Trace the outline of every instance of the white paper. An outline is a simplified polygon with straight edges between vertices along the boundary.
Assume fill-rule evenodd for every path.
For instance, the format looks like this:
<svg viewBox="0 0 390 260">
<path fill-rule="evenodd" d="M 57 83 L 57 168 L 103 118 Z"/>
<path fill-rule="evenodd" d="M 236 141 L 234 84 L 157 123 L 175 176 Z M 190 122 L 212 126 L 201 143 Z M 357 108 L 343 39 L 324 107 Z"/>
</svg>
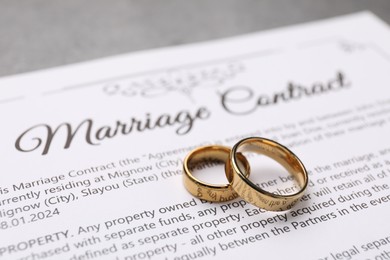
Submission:
<svg viewBox="0 0 390 260">
<path fill-rule="evenodd" d="M 239 257 L 249 259 L 390 259 L 390 138 L 390 31 L 388 26 L 370 13 L 366 12 L 328 20 L 229 39 L 172 48 L 143 52 L 4 78 L 0 82 L 0 167 L 0 259 L 210 259 L 235 259 Z M 191 149 L 208 144 L 234 145 L 240 139 L 249 136 L 260 136 L 279 141 L 298 155 L 310 173 L 310 183 L 305 197 L 289 212 L 265 212 L 238 199 L 225 203 L 204 203 L 188 193 L 182 183 L 182 160 Z M 264 164 L 251 163 L 253 180 L 267 190 L 283 192 L 288 187 L 272 160 L 265 160 Z M 220 167 L 207 172 L 205 177 L 225 181 Z"/>
</svg>

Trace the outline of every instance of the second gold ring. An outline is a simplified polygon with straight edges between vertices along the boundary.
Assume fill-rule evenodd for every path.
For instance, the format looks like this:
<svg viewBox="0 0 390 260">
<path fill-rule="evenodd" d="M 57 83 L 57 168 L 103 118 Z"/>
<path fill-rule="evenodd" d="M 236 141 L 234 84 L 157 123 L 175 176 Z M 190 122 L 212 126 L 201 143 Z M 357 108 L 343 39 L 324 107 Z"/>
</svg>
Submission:
<svg viewBox="0 0 390 260">
<path fill-rule="evenodd" d="M 284 146 L 272 140 L 258 137 L 250 137 L 240 141 L 232 148 L 229 161 L 231 165 L 227 171 L 227 176 L 233 188 L 242 198 L 256 206 L 271 211 L 281 211 L 289 209 L 302 197 L 308 184 L 308 175 L 304 166 L 298 157 L 294 153 Z M 280 195 L 263 190 L 246 177 L 246 169 L 241 167 L 238 161 L 238 155 L 242 156 L 241 152 L 252 152 L 265 155 L 275 160 L 279 163 L 293 176 L 299 187 L 295 193 L 287 195 Z"/>
</svg>

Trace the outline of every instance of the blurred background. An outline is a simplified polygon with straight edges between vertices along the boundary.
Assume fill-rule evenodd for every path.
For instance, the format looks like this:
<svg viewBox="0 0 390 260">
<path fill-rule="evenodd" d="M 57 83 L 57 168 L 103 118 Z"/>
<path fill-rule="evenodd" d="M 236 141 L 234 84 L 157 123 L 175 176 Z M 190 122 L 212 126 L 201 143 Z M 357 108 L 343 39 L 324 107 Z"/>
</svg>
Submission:
<svg viewBox="0 0 390 260">
<path fill-rule="evenodd" d="M 174 0 L 37 0 L 0 0 L 0 76 L 26 72 L 140 50 L 197 42 L 249 33 L 341 15 L 365 10 L 369 10 L 390 24 L 390 0 L 233 0 L 198 0 L 194 1 Z"/>
</svg>

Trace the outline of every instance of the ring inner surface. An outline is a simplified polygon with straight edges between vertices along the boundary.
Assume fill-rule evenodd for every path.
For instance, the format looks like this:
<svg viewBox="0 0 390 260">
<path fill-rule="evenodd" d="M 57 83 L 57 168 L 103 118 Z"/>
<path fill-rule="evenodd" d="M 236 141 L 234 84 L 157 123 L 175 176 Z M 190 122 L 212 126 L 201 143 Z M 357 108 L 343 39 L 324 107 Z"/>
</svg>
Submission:
<svg viewBox="0 0 390 260">
<path fill-rule="evenodd" d="M 191 157 L 188 161 L 188 168 L 192 177 L 198 181 L 198 182 L 206 184 L 212 186 L 228 186 L 227 180 L 222 184 L 214 183 L 216 184 L 211 184 L 210 182 L 201 180 L 194 176 L 194 171 L 202 171 L 205 169 L 197 169 L 197 167 L 202 167 L 202 164 L 206 165 L 210 168 L 220 165 L 224 165 L 229 158 L 230 149 L 222 147 L 215 148 L 209 147 L 197 151 L 193 153 Z M 225 176 L 224 172 L 222 167 L 221 170 L 221 176 Z M 212 175 L 215 176 L 215 174 Z"/>
</svg>

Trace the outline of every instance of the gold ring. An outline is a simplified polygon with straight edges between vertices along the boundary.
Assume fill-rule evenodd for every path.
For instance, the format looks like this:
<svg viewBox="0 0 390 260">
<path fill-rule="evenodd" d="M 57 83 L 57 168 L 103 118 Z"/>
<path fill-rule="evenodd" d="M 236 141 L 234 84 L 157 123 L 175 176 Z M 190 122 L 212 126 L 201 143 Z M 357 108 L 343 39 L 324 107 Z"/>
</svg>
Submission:
<svg viewBox="0 0 390 260">
<path fill-rule="evenodd" d="M 271 211 L 281 211 L 290 209 L 300 198 L 303 195 L 308 183 L 308 175 L 304 166 L 298 157 L 286 147 L 274 141 L 268 139 L 257 137 L 251 137 L 242 140 L 235 144 L 230 153 L 230 165 L 226 171 L 227 176 L 233 188 L 243 199 L 256 206 Z M 262 189 L 249 180 L 246 175 L 245 170 L 238 162 L 238 155 L 242 152 L 252 152 L 265 155 L 275 160 L 283 166 L 294 177 L 300 188 L 299 192 L 287 195 L 280 195 L 269 192 Z"/>
<path fill-rule="evenodd" d="M 205 146 L 192 150 L 185 158 L 183 164 L 183 172 L 184 170 L 183 179 L 185 188 L 194 196 L 207 201 L 218 202 L 229 201 L 238 197 L 237 193 L 233 190 L 231 185 L 228 183 L 224 185 L 207 183 L 197 179 L 192 174 L 190 169 L 197 164 L 204 162 L 204 163 L 211 162 L 225 162 L 225 174 L 226 176 L 226 171 L 230 164 L 228 162 L 231 149 L 228 147 L 216 145 L 211 146 Z M 237 153 L 237 163 L 245 169 L 245 173 L 248 177 L 250 171 L 248 162 L 243 155 Z"/>
</svg>

